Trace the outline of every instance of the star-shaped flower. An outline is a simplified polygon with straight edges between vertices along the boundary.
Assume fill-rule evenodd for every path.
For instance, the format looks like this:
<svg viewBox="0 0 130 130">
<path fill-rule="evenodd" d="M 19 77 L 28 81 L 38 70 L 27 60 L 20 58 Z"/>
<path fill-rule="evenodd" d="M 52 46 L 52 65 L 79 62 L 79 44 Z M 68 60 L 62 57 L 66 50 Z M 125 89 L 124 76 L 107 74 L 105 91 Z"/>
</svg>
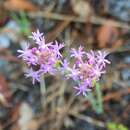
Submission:
<svg viewBox="0 0 130 130">
<path fill-rule="evenodd" d="M 77 49 L 79 50 L 77 50 L 73 48 L 72 48 L 70 52 L 71 52 L 71 55 L 69 56 L 74 57 L 80 60 L 83 56 L 85 53 L 83 50 L 83 47 L 81 46 Z"/>
<path fill-rule="evenodd" d="M 40 75 L 39 71 L 35 71 L 31 68 L 27 70 L 25 74 L 25 75 L 27 78 L 30 77 L 32 78 L 32 82 L 34 85 L 36 81 L 40 82 Z"/>
<path fill-rule="evenodd" d="M 104 67 L 106 66 L 106 62 L 108 64 L 110 64 L 110 61 L 106 59 L 106 56 L 109 54 L 107 52 L 103 51 L 98 51 L 97 54 L 97 63 L 102 65 Z"/>
</svg>

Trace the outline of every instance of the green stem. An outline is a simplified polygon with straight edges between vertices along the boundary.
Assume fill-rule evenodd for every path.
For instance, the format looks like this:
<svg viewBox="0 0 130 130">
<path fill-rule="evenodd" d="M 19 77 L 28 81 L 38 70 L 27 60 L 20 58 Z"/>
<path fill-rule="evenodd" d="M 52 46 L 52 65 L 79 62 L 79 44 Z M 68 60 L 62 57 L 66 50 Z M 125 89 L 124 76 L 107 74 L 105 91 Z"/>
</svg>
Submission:
<svg viewBox="0 0 130 130">
<path fill-rule="evenodd" d="M 46 103 L 45 95 L 46 91 L 46 87 L 44 75 L 41 75 L 40 85 L 41 99 L 42 106 L 45 107 Z"/>
<path fill-rule="evenodd" d="M 98 113 L 102 113 L 103 111 L 103 106 L 102 93 L 101 87 L 99 83 L 96 83 L 96 91 L 97 101 L 98 109 Z"/>
<path fill-rule="evenodd" d="M 95 93 L 93 92 L 94 93 L 89 93 L 87 96 L 87 98 L 90 102 L 92 106 L 92 107 L 96 112 L 100 114 L 101 113 L 103 112 L 103 105 L 102 94 L 101 87 L 99 83 L 95 83 Z"/>
</svg>

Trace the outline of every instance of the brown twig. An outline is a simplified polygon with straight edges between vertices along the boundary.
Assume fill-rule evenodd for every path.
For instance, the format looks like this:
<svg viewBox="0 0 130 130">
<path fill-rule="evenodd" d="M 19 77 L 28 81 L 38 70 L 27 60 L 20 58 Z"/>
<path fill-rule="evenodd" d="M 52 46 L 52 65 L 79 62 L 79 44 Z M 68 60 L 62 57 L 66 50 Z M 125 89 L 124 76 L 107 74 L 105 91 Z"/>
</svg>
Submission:
<svg viewBox="0 0 130 130">
<path fill-rule="evenodd" d="M 47 41 L 52 41 L 53 40 L 66 28 L 70 22 L 71 21 L 63 21 L 57 24 L 57 26 L 52 30 L 54 31 L 49 32 L 47 35 L 46 41 L 49 42 Z"/>
<path fill-rule="evenodd" d="M 87 18 L 74 16 L 69 15 L 61 14 L 49 12 L 44 12 L 40 11 L 42 12 L 38 11 L 40 12 L 31 12 L 27 14 L 32 18 L 41 17 L 48 19 L 59 20 L 68 21 L 75 22 L 86 23 L 87 20 L 85 19 Z M 91 22 L 93 24 L 100 25 L 104 24 L 109 20 L 107 19 L 96 16 L 91 16 L 91 19 L 90 17 L 89 22 Z M 126 23 L 116 21 L 114 20 L 110 20 L 112 21 L 111 26 L 122 28 L 130 29 L 130 26 Z"/>
<path fill-rule="evenodd" d="M 112 92 L 108 94 L 105 96 L 104 96 L 103 100 L 104 102 L 108 101 L 112 99 L 117 100 L 119 100 L 122 96 L 130 93 L 130 88 L 124 89 L 124 88 L 116 92 Z"/>
<path fill-rule="evenodd" d="M 85 115 L 74 112 L 71 111 L 69 114 L 79 119 L 83 120 L 96 126 L 103 127 L 105 127 L 105 123 L 101 121 L 99 121 L 88 116 L 85 116 Z"/>
</svg>

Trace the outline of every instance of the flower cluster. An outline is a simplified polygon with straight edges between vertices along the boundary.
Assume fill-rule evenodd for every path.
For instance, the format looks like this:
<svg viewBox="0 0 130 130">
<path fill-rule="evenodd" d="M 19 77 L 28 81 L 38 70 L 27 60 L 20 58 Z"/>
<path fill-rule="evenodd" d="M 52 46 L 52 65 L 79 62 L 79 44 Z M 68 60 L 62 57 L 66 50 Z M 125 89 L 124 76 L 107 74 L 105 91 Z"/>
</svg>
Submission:
<svg viewBox="0 0 130 130">
<path fill-rule="evenodd" d="M 57 73 L 56 64 L 61 60 L 62 56 L 60 52 L 60 48 L 61 49 L 65 46 L 62 44 L 58 44 L 58 41 L 52 42 L 45 44 L 45 39 L 42 32 L 41 34 L 38 29 L 37 32 L 32 32 L 32 36 L 29 37 L 34 40 L 36 46 L 34 47 L 30 47 L 28 43 L 24 49 L 25 50 L 19 50 L 17 51 L 21 54 L 17 57 L 22 57 L 22 59 L 26 62 L 29 67 L 29 68 L 26 73 L 26 77 L 32 77 L 34 85 L 35 81 L 39 81 L 40 83 L 40 78 L 42 74 L 48 73 L 53 75 L 53 74 Z"/>
<path fill-rule="evenodd" d="M 95 52 L 91 50 L 91 51 L 87 53 L 84 50 L 83 52 L 83 47 L 80 46 L 78 50 L 74 49 L 75 48 L 71 49 L 71 57 L 74 59 L 72 67 L 69 67 L 69 63 L 68 63 L 65 61 L 63 65 L 64 66 L 66 66 L 63 68 L 66 68 L 65 72 L 67 72 L 66 75 L 67 78 L 70 78 L 74 80 L 76 84 L 76 86 L 74 87 L 77 91 L 77 95 L 82 94 L 82 95 L 86 95 L 87 92 L 92 90 L 92 88 L 99 79 L 101 76 L 101 75 L 105 73 L 105 70 L 106 64 L 111 64 L 109 63 L 111 62 L 104 58 L 108 55 L 107 54 L 104 50 L 103 52 L 99 51 Z"/>
<path fill-rule="evenodd" d="M 70 78 L 71 79 L 75 81 L 75 88 L 77 92 L 77 95 L 81 94 L 85 96 L 88 91 L 91 91 L 96 82 L 98 81 L 101 76 L 101 75 L 105 73 L 105 70 L 106 64 L 111 64 L 109 63 L 111 62 L 106 59 L 107 53 L 104 51 L 97 51 L 95 52 L 91 50 L 89 53 L 85 52 L 81 46 L 77 50 L 73 48 L 71 49 L 70 54 L 71 59 L 69 60 L 72 60 L 71 65 L 70 63 L 67 59 L 63 59 L 63 57 L 60 52 L 60 51 L 64 46 L 63 44 L 59 44 L 57 41 L 48 43 L 46 45 L 45 40 L 43 33 L 40 33 L 37 29 L 37 32 L 32 32 L 32 36 L 29 37 L 34 40 L 36 46 L 35 47 L 31 47 L 28 43 L 24 50 L 18 50 L 19 54 L 20 53 L 19 57 L 23 57 L 21 58 L 26 62 L 29 67 L 29 68 L 26 73 L 26 77 L 32 77 L 34 85 L 35 81 L 39 81 L 40 83 L 40 78 L 42 74 L 48 73 L 53 75 L 59 72 L 63 75 L 68 79 Z"/>
</svg>

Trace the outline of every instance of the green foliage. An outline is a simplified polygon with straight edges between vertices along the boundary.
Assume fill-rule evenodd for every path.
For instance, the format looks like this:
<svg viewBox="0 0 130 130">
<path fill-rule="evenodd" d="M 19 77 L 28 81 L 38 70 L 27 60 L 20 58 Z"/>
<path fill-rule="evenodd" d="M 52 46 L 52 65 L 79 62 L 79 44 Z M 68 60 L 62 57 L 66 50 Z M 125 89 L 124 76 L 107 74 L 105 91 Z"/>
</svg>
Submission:
<svg viewBox="0 0 130 130">
<path fill-rule="evenodd" d="M 54 65 L 54 67 L 58 67 L 56 68 L 60 67 L 61 63 L 61 61 L 59 59 Z"/>
<path fill-rule="evenodd" d="M 118 124 L 110 122 L 108 123 L 107 124 L 107 129 L 110 130 L 128 130 L 128 128 L 122 124 Z"/>
<path fill-rule="evenodd" d="M 20 33 L 24 34 L 25 35 L 29 35 L 31 33 L 30 30 L 30 23 L 25 13 L 26 12 L 20 12 L 18 17 L 15 13 L 10 14 L 12 15 L 10 16 L 17 22 L 20 27 Z"/>
<path fill-rule="evenodd" d="M 87 97 L 86 95 L 87 98 L 90 102 L 92 106 L 92 107 L 96 113 L 100 114 L 103 113 L 103 107 L 102 94 L 101 87 L 99 83 L 94 82 L 96 90 L 95 88 L 95 91 L 92 93 L 88 93 Z"/>
</svg>

